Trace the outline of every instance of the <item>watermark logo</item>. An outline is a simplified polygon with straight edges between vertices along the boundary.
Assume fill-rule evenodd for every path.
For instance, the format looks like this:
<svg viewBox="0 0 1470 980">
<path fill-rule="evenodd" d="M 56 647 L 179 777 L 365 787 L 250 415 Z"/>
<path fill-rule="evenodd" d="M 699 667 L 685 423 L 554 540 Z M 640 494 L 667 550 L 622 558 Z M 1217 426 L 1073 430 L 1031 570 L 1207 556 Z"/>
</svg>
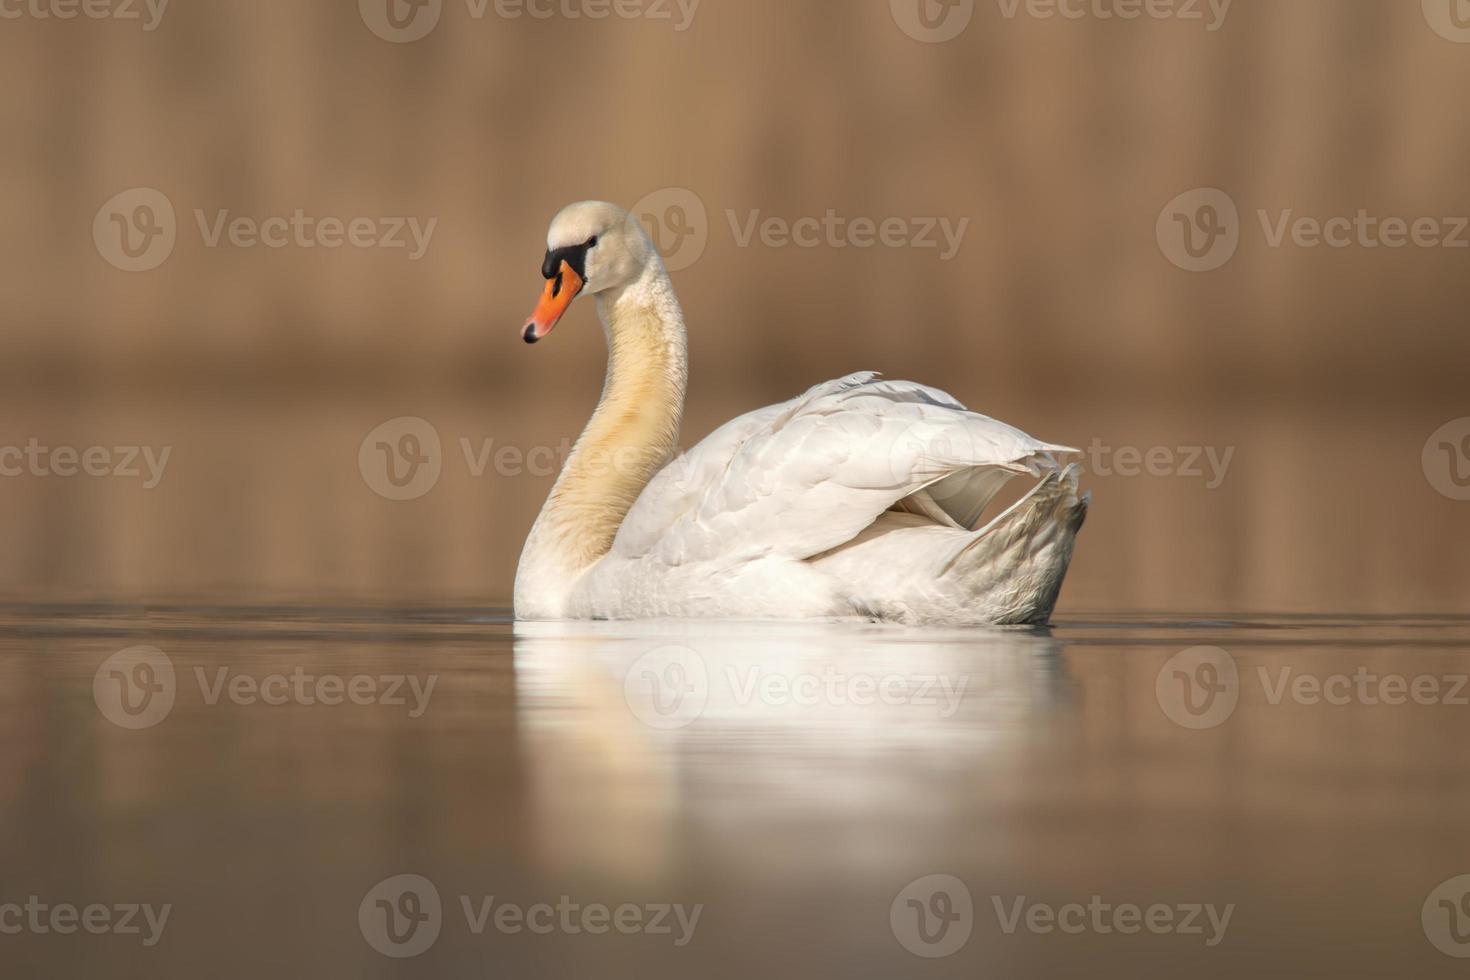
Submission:
<svg viewBox="0 0 1470 980">
<path fill-rule="evenodd" d="M 392 958 L 411 958 L 422 954 L 432 947 L 439 937 L 443 923 L 442 903 L 438 890 L 429 879 L 417 874 L 400 874 L 383 880 L 369 890 L 359 905 L 358 922 L 361 933 L 370 946 L 378 952 Z"/>
<path fill-rule="evenodd" d="M 685 727 L 700 716 L 708 703 L 710 687 L 708 666 L 696 651 L 684 646 L 669 645 L 654 649 L 638 657 L 624 675 L 624 698 L 630 710 L 640 721 L 656 729 L 669 730 Z"/>
<path fill-rule="evenodd" d="M 1207 272 L 1221 268 L 1231 260 L 1237 251 L 1241 236 L 1241 224 L 1238 209 L 1230 195 L 1216 188 L 1198 188 L 1179 195 L 1170 201 L 1159 214 L 1156 225 L 1156 240 L 1165 257 L 1178 268 L 1193 272 Z"/>
<path fill-rule="evenodd" d="M 1442 882 L 1428 895 L 1421 909 L 1421 923 L 1426 937 L 1434 947 L 1447 956 L 1458 958 L 1470 958 L 1470 874 L 1462 874 Z"/>
<path fill-rule="evenodd" d="M 1470 43 L 1470 0 L 1421 0 L 1424 15 L 1431 28 L 1444 39 L 1459 43 Z"/>
<path fill-rule="evenodd" d="M 888 451 L 888 473 L 894 483 L 900 485 L 927 484 L 954 470 L 956 463 L 986 458 L 989 447 L 979 445 L 975 433 L 966 422 L 941 418 L 937 419 L 922 419 L 894 433 Z M 943 486 L 930 486 L 930 491 L 942 504 Z"/>
<path fill-rule="evenodd" d="M 691 267 L 703 254 L 708 244 L 710 229 L 708 214 L 702 199 L 693 191 L 683 187 L 670 187 L 657 190 L 641 198 L 629 212 L 644 228 L 670 273 Z"/>
<path fill-rule="evenodd" d="M 1197 730 L 1214 728 L 1228 720 L 1235 710 L 1240 696 L 1240 682 L 1236 663 L 1229 653 L 1217 647 L 1201 646 L 1182 651 L 1169 659 L 1157 675 L 1155 690 L 1157 701 L 1166 716 L 1181 727 Z"/>
<path fill-rule="evenodd" d="M 1423 449 L 1422 462 L 1424 474 L 1435 491 L 1452 500 L 1470 501 L 1470 416 L 1448 422 L 1429 437 Z"/>
<path fill-rule="evenodd" d="M 360 445 L 358 461 L 360 474 L 369 488 L 387 500 L 406 501 L 423 497 L 435 487 L 442 473 L 443 455 L 439 433 L 431 423 L 419 417 L 405 416 L 386 421 L 368 433 Z"/>
<path fill-rule="evenodd" d="M 947 957 L 957 952 L 968 943 L 974 924 L 973 897 L 964 882 L 950 874 L 932 874 L 917 879 L 903 888 L 891 903 L 889 913 L 890 927 L 895 938 L 909 952 L 920 957 L 933 959 Z"/>
<path fill-rule="evenodd" d="M 175 670 L 169 657 L 156 647 L 141 645 L 119 651 L 105 660 L 94 673 L 93 688 L 94 701 L 104 718 L 123 729 L 138 730 L 153 727 L 167 718 L 174 705 L 177 687 Z"/>
<path fill-rule="evenodd" d="M 157 268 L 170 257 L 177 243 L 177 222 L 174 208 L 169 198 L 160 191 L 147 187 L 137 187 L 116 194 L 100 207 L 94 219 L 93 240 L 100 255 L 114 267 L 127 272 L 144 272 Z"/>
<path fill-rule="evenodd" d="M 359 10 L 363 21 L 370 30 L 381 39 L 394 43 L 410 43 L 420 40 L 433 31 L 440 21 L 443 10 L 443 0 L 359 0 Z"/>
<path fill-rule="evenodd" d="M 942 43 L 958 37 L 969 26 L 975 11 L 975 0 L 890 0 L 890 10 L 896 25 L 907 35 L 915 40 L 926 43 Z"/>
</svg>

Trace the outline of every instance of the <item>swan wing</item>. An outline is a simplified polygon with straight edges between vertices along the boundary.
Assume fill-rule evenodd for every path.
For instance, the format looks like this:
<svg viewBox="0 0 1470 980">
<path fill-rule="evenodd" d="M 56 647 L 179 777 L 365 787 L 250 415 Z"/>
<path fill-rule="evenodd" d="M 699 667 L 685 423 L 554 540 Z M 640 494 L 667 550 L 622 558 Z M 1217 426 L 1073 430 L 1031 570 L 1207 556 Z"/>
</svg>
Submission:
<svg viewBox="0 0 1470 980">
<path fill-rule="evenodd" d="M 767 557 L 807 559 L 850 542 L 885 511 L 898 507 L 947 525 L 971 528 L 992 496 L 1015 474 L 1055 471 L 1054 454 L 1075 451 L 1037 441 L 1016 428 L 972 412 L 946 393 L 911 382 L 885 380 L 864 372 L 822 384 L 791 401 L 761 409 L 727 423 L 690 451 L 664 468 L 644 490 L 625 519 L 613 546 L 613 554 L 624 559 L 652 558 L 667 566 L 710 561 L 747 561 Z"/>
</svg>

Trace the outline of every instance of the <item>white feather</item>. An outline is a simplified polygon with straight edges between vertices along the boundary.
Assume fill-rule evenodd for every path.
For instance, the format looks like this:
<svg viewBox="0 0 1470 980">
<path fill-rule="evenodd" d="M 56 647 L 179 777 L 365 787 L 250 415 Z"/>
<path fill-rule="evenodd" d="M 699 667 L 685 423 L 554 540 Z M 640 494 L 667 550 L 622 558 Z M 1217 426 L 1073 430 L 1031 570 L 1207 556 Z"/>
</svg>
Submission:
<svg viewBox="0 0 1470 980">
<path fill-rule="evenodd" d="M 1076 467 L 1063 468 L 1057 458 L 1076 451 L 1041 442 L 1012 427 L 968 410 L 950 395 L 932 388 L 863 372 L 819 385 L 793 400 L 743 415 L 718 429 L 688 453 L 657 469 L 676 437 L 685 391 L 687 356 L 683 317 L 667 274 L 638 222 L 614 206 L 592 202 L 570 206 L 557 216 L 547 237 L 550 245 L 586 242 L 586 291 L 596 296 L 612 353 L 604 395 L 528 539 L 517 574 L 515 608 L 522 619 L 869 617 L 911 623 L 1030 623 L 1046 621 L 1053 610 L 1089 500 L 1078 494 Z M 979 525 L 1003 485 L 1020 474 L 1037 481 L 1026 496 L 983 526 Z M 620 470 L 593 463 L 631 449 L 635 463 Z"/>
<path fill-rule="evenodd" d="M 585 575 L 571 595 L 575 614 L 596 618 L 686 617 L 871 616 L 914 622 L 1026 622 L 1046 619 L 1056 600 L 1001 602 L 978 594 L 971 583 L 1015 547 L 975 552 L 973 560 L 955 564 L 952 558 L 997 529 L 970 530 L 1001 485 L 1017 474 L 1049 472 L 1052 483 L 1039 482 L 1033 496 L 1057 483 L 1055 454 L 1076 451 L 1040 442 L 1012 427 L 967 410 L 947 394 L 915 383 L 882 380 L 870 372 L 828 382 L 791 401 L 733 419 L 654 477 L 628 513 L 609 553 Z M 1051 495 L 1030 505 L 1053 507 L 1055 522 L 1077 525 L 1086 502 L 1078 500 L 1073 476 L 1064 508 Z M 1059 586 L 1071 547 L 1053 554 L 1047 569 L 1028 569 L 1040 600 L 1048 570 Z M 955 478 L 949 494 L 937 499 L 930 491 Z M 893 512 L 917 498 L 920 515 Z M 1069 542 L 1075 527 L 1060 532 Z"/>
</svg>

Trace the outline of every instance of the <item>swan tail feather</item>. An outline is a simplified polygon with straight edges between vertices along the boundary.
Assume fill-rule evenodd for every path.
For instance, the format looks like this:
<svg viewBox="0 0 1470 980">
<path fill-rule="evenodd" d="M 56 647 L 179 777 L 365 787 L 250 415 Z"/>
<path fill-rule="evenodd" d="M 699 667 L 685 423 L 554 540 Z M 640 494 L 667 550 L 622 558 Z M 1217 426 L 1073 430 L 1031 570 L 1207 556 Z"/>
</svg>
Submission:
<svg viewBox="0 0 1470 980">
<path fill-rule="evenodd" d="M 962 597 L 973 602 L 984 621 L 1000 624 L 1045 624 L 1051 617 L 1070 563 L 1077 534 L 1085 522 L 1092 496 L 1079 490 L 1080 467 L 1075 464 L 1049 471 L 1030 492 L 971 536 L 943 566 L 940 577 Z"/>
</svg>

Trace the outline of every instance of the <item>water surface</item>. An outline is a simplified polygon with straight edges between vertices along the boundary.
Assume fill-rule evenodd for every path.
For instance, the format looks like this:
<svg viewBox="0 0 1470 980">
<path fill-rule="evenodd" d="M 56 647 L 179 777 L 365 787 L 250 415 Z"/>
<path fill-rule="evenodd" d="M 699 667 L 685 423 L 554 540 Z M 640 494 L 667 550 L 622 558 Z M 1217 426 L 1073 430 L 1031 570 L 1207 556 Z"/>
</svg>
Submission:
<svg viewBox="0 0 1470 980">
<path fill-rule="evenodd" d="M 502 609 L 36 605 L 0 609 L 0 903 L 171 907 L 158 935 L 23 930 L 0 938 L 0 959 L 14 976 L 203 976 L 748 977 L 753 975 L 990 977 L 1239 975 L 1456 976 L 1465 968 L 1435 946 L 1470 954 L 1470 916 L 1454 877 L 1470 872 L 1470 785 L 1465 778 L 1470 618 L 1425 616 L 1071 616 L 1049 630 L 929 631 L 860 624 L 689 623 L 514 626 Z"/>
</svg>

